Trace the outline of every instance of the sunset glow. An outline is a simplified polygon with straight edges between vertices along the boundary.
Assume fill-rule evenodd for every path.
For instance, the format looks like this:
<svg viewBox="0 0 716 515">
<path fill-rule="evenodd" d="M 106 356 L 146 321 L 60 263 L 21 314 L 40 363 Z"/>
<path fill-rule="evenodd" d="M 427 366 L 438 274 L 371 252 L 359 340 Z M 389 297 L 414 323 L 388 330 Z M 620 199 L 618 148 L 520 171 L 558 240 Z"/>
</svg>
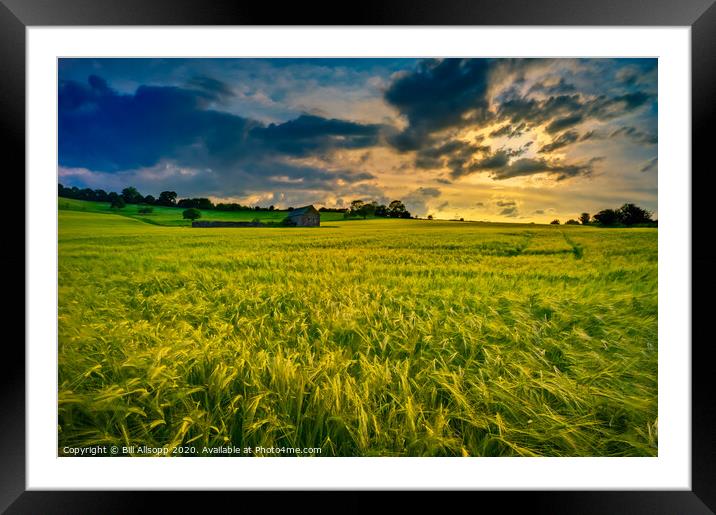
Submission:
<svg viewBox="0 0 716 515">
<path fill-rule="evenodd" d="M 59 180 L 63 185 L 118 191 L 132 185 L 145 195 L 171 189 L 183 197 L 207 196 L 213 200 L 287 207 L 301 205 L 344 207 L 355 199 L 385 203 L 400 198 L 413 214 L 435 218 L 540 223 L 568 219 L 633 202 L 657 214 L 657 59 L 406 59 L 377 58 L 373 59 L 59 59 Z"/>
</svg>

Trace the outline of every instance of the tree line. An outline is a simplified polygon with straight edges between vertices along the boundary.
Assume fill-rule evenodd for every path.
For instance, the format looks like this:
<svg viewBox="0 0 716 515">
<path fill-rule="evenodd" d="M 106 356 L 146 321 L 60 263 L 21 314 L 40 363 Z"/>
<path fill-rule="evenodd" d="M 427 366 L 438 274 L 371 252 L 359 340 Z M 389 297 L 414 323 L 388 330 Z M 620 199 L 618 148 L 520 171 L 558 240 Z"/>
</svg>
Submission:
<svg viewBox="0 0 716 515">
<path fill-rule="evenodd" d="M 112 208 L 122 208 L 128 204 L 138 204 L 146 206 L 159 206 L 201 210 L 238 211 L 273 211 L 277 209 L 272 205 L 267 207 L 243 205 L 238 203 L 213 203 L 209 198 L 187 198 L 177 199 L 176 191 L 162 191 L 157 199 L 151 195 L 144 196 L 134 187 L 124 188 L 120 193 L 88 188 L 68 187 L 58 184 L 58 193 L 60 197 L 88 201 L 109 202 Z M 639 225 L 657 225 L 652 213 L 631 203 L 626 203 L 617 209 L 605 209 L 593 215 L 585 212 L 580 215 L 577 220 L 571 219 L 564 223 L 568 225 L 630 226 Z M 401 200 L 394 200 L 386 206 L 373 201 L 353 200 L 348 208 L 334 208 L 320 207 L 319 212 L 342 212 L 345 218 L 359 217 L 365 219 L 369 217 L 413 218 Z M 560 221 L 556 218 L 550 224 L 559 225 Z M 139 208 L 151 213 L 149 207 Z M 292 211 L 294 207 L 288 207 L 287 211 Z"/>
<path fill-rule="evenodd" d="M 209 198 L 185 198 L 177 199 L 176 191 L 162 191 L 157 199 L 152 195 L 143 196 L 135 187 L 124 188 L 121 193 L 113 192 L 107 192 L 102 189 L 68 187 L 58 184 L 58 193 L 60 197 L 81 200 L 104 202 L 109 202 L 112 207 L 121 208 L 128 204 L 139 204 L 149 206 L 157 206 L 227 211 L 243 211 L 247 210 L 262 211 L 273 211 L 277 208 L 272 205 L 268 207 L 242 205 L 238 203 L 220 203 L 214 204 Z"/>
<path fill-rule="evenodd" d="M 570 225 L 580 225 L 623 226 L 645 225 L 652 226 L 657 225 L 657 221 L 653 219 L 653 213 L 639 207 L 632 203 L 626 203 L 617 209 L 604 209 L 593 215 L 586 212 L 582 213 L 577 220 L 573 219 L 568 220 L 565 224 Z M 560 221 L 557 218 L 549 223 L 555 225 L 559 225 Z"/>
<path fill-rule="evenodd" d="M 88 188 L 68 187 L 58 184 L 58 193 L 60 197 L 81 200 L 101 202 L 108 202 L 114 208 L 122 208 L 129 204 L 136 204 L 146 206 L 153 206 L 174 207 L 198 210 L 240 211 L 273 211 L 277 209 L 273 204 L 267 207 L 243 205 L 238 203 L 213 203 L 207 198 L 187 198 L 177 199 L 176 191 L 162 191 L 157 199 L 152 195 L 143 195 L 134 187 L 124 188 L 120 193 Z M 358 217 L 366 218 L 370 216 L 401 218 L 411 218 L 411 214 L 400 200 L 394 200 L 387 206 L 373 201 L 353 200 L 348 208 L 333 208 L 321 207 L 319 212 L 336 212 L 343 213 L 345 218 Z M 152 212 L 145 207 L 139 209 L 148 212 Z M 293 211 L 294 207 L 288 207 L 287 211 Z"/>
<path fill-rule="evenodd" d="M 353 200 L 349 208 L 335 209 L 334 211 L 344 213 L 344 218 L 359 217 L 365 219 L 370 216 L 396 218 L 412 218 L 411 214 L 400 200 L 394 200 L 387 205 L 380 204 L 374 201 L 366 202 L 362 200 Z"/>
</svg>

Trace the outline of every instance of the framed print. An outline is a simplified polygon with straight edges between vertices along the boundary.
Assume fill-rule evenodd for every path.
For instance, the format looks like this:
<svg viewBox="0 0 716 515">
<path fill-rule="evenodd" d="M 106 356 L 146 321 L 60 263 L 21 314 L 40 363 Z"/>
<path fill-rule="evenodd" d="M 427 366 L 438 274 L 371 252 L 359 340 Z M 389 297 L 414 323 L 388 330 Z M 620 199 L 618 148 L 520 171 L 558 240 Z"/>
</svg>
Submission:
<svg viewBox="0 0 716 515">
<path fill-rule="evenodd" d="M 366 7 L 350 21 L 213 4 L 204 8 L 156 2 L 129 10 L 107 3 L 5 1 L 2 6 L 4 132 L 14 148 L 12 170 L 24 169 L 25 225 L 9 222 L 9 231 L 25 231 L 25 346 L 4 378 L 7 414 L 3 429 L 3 508 L 9 512 L 126 511 L 137 498 L 118 490 L 140 491 L 221 490 L 222 497 L 255 490 L 470 490 L 488 498 L 518 499 L 549 513 L 710 513 L 715 507 L 708 348 L 703 323 L 713 272 L 706 232 L 707 129 L 714 119 L 713 81 L 716 8 L 709 2 L 661 2 L 646 10 L 634 2 L 609 10 L 592 3 L 503 4 L 488 9 L 456 2 Z"/>
</svg>

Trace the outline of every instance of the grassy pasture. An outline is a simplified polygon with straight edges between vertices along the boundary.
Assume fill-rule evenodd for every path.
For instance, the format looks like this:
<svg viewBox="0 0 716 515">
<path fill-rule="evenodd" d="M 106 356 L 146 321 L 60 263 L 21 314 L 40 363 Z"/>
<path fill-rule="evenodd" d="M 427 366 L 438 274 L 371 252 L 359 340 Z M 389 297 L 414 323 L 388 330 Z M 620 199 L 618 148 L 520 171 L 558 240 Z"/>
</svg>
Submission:
<svg viewBox="0 0 716 515">
<path fill-rule="evenodd" d="M 402 220 L 334 221 L 317 228 L 196 229 L 153 225 L 131 217 L 62 208 L 59 212 L 59 446 L 111 445 L 190 446 L 319 447 L 323 456 L 649 456 L 657 455 L 657 230 Z M 155 207 L 156 220 L 173 216 Z"/>
<path fill-rule="evenodd" d="M 146 206 L 133 204 L 129 204 L 120 209 L 112 209 L 109 203 L 86 201 L 74 199 L 60 198 L 58 202 L 58 208 L 62 211 L 78 211 L 82 212 L 112 214 L 136 219 L 149 224 L 168 226 L 191 226 L 191 221 L 183 219 L 182 215 L 184 208 L 152 206 L 153 213 L 139 213 L 139 209 Z M 288 211 L 260 211 L 248 210 L 234 211 L 200 210 L 202 214 L 201 220 L 216 221 L 250 221 L 257 218 L 265 222 L 270 221 L 279 222 L 288 215 Z M 322 212 L 321 221 L 343 220 L 343 213 Z"/>
</svg>

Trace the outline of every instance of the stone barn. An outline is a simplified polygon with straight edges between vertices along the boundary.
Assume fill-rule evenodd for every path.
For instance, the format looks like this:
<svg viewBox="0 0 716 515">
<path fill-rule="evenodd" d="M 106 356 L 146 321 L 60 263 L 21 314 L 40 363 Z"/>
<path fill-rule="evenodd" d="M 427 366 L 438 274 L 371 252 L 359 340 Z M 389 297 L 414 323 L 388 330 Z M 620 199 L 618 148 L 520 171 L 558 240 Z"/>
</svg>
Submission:
<svg viewBox="0 0 716 515">
<path fill-rule="evenodd" d="M 315 227 L 320 226 L 320 212 L 312 205 L 296 208 L 289 212 L 286 218 L 286 223 L 290 225 L 308 227 Z"/>
</svg>

